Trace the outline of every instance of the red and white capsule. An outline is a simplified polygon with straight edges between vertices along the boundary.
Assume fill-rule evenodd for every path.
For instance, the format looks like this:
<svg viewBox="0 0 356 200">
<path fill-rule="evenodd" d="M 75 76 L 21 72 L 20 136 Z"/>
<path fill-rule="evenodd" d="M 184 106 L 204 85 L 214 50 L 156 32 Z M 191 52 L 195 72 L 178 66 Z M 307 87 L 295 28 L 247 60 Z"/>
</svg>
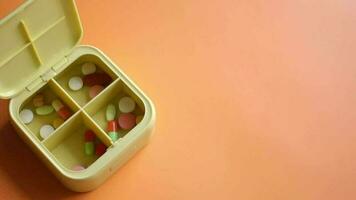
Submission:
<svg viewBox="0 0 356 200">
<path fill-rule="evenodd" d="M 110 120 L 112 121 L 108 121 L 107 129 L 109 137 L 111 138 L 111 140 L 115 142 L 118 138 L 118 128 L 119 130 L 118 122 L 115 120 Z"/>
<path fill-rule="evenodd" d="M 71 115 L 72 114 L 68 107 L 65 106 L 60 100 L 56 99 L 57 100 L 52 101 L 52 105 L 53 107 L 56 111 L 59 116 L 64 120 L 68 119 Z"/>
</svg>

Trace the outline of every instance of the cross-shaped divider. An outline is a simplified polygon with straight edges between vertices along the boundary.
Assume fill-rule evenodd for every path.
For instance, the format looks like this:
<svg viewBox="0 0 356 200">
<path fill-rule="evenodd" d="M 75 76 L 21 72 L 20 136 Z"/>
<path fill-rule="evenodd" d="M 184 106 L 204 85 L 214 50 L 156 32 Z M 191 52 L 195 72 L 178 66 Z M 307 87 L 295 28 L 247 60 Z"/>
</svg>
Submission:
<svg viewBox="0 0 356 200">
<path fill-rule="evenodd" d="M 106 108 L 108 104 L 116 105 L 117 115 L 119 115 L 118 102 L 121 97 L 125 96 L 129 96 L 134 99 L 137 105 L 133 112 L 136 116 L 140 115 L 144 115 L 144 107 L 143 103 L 133 91 L 103 62 L 94 55 L 80 57 L 72 63 L 62 72 L 50 80 L 44 88 L 44 93 L 51 93 L 46 95 L 53 98 L 58 98 L 72 110 L 74 114 L 67 120 L 47 138 L 41 142 L 49 151 L 60 164 L 69 169 L 76 165 L 82 165 L 88 168 L 99 156 L 89 156 L 84 153 L 84 132 L 91 129 L 97 136 L 97 142 L 102 142 L 107 148 L 111 148 L 118 141 L 112 141 L 107 133 L 107 121 L 105 117 Z M 112 78 L 112 82 L 100 93 L 91 100 L 88 96 L 88 89 L 85 85 L 80 91 L 71 91 L 68 87 L 68 80 L 73 76 L 81 76 L 81 65 L 87 61 L 96 63 L 98 73 L 106 73 Z M 118 130 L 119 138 L 123 137 L 132 130 Z M 37 124 L 36 129 L 32 129 L 34 135 L 39 135 L 35 132 L 39 129 L 41 122 L 48 119 L 41 119 Z M 27 104 L 31 104 L 30 100 Z"/>
</svg>

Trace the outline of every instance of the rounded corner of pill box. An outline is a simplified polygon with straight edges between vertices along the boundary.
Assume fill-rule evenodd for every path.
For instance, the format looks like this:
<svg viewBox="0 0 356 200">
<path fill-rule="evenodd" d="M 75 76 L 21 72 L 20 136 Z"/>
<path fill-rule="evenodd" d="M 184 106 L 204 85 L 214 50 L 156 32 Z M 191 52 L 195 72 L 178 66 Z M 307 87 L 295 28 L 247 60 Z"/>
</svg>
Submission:
<svg viewBox="0 0 356 200">
<path fill-rule="evenodd" d="M 107 178 L 104 174 L 106 170 L 105 167 L 99 168 L 101 169 L 97 168 L 94 170 L 92 165 L 90 168 L 85 169 L 82 171 L 75 171 L 68 169 L 65 170 L 60 173 L 59 179 L 66 188 L 72 191 L 77 192 L 88 192 L 94 190 L 100 186 L 106 179 Z"/>
</svg>

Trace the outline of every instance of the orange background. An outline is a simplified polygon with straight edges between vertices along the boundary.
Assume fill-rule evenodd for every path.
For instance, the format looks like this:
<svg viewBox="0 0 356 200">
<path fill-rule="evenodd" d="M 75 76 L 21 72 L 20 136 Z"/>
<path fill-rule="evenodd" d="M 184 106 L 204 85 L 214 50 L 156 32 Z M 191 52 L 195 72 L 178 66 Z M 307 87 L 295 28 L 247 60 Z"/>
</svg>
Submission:
<svg viewBox="0 0 356 200">
<path fill-rule="evenodd" d="M 79 10 L 84 28 L 83 44 L 91 44 L 101 49 L 120 66 L 153 100 L 157 109 L 157 125 L 150 144 L 115 174 L 103 185 L 93 192 L 80 194 L 66 190 L 24 144 L 18 137 L 9 123 L 8 102 L 0 100 L 0 199 L 32 198 L 37 199 L 156 199 L 299 199 L 356 199 L 356 18 L 356 0 L 223 0 L 184 0 L 174 1 L 160 0 L 148 1 L 126 0 L 77 0 Z M 12 7 L 2 2 L 0 6 L 2 13 Z"/>
</svg>

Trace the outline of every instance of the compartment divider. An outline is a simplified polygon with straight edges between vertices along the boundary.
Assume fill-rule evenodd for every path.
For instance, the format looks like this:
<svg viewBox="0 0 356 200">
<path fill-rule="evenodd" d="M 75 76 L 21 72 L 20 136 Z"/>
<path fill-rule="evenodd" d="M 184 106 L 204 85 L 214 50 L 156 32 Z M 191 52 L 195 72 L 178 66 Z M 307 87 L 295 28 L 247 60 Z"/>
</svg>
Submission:
<svg viewBox="0 0 356 200">
<path fill-rule="evenodd" d="M 83 119 L 85 124 L 86 123 L 88 127 L 96 133 L 98 138 L 108 147 L 112 146 L 113 144 L 112 140 L 110 138 L 106 133 L 105 131 L 101 129 L 87 113 L 83 110 L 81 113 L 83 114 Z"/>
<path fill-rule="evenodd" d="M 15 52 L 16 53 L 10 54 L 12 55 L 2 61 L 0 64 L 0 68 L 1 68 L 6 64 L 8 63 L 13 59 L 27 48 L 32 45 L 31 44 L 29 41 L 28 43 L 27 43 L 22 47 Z"/>
<path fill-rule="evenodd" d="M 32 41 L 35 41 L 45 34 L 47 32 L 53 28 L 61 22 L 65 20 L 66 16 L 62 16 L 59 18 L 50 25 L 51 26 L 46 27 L 46 29 L 44 30 L 32 39 L 34 40 Z"/>
<path fill-rule="evenodd" d="M 68 94 L 67 93 L 59 84 L 55 79 L 51 79 L 48 83 L 54 90 L 58 95 L 62 97 L 62 98 L 69 107 L 76 112 L 80 110 L 81 110 L 81 108 L 72 97 Z"/>
<path fill-rule="evenodd" d="M 97 128 L 90 120 L 83 111 L 80 111 L 75 114 L 75 116 L 69 120 L 59 128 L 49 137 L 42 143 L 47 149 L 54 157 L 58 163 L 62 164 L 68 169 L 72 169 L 72 167 L 79 164 L 88 167 L 100 157 L 96 154 L 88 155 L 85 152 L 85 131 L 92 130 L 99 140 L 108 147 L 110 147 L 111 143 L 108 138 L 105 138 L 100 129 Z"/>
<path fill-rule="evenodd" d="M 28 41 L 29 42 L 30 42 L 32 48 L 36 58 L 38 61 L 40 65 L 40 67 L 43 63 L 37 49 L 34 44 L 34 41 L 30 34 L 27 26 L 23 20 L 21 20 L 20 23 L 23 31 Z"/>
<path fill-rule="evenodd" d="M 116 86 L 121 80 L 122 79 L 118 78 L 115 80 L 108 86 L 98 95 L 91 100 L 88 104 L 83 107 L 84 110 L 89 114 L 91 114 L 93 109 L 91 108 L 96 107 L 92 105 L 95 105 L 101 107 L 105 102 L 108 98 L 113 91 L 114 93 L 117 86 Z M 105 98 L 106 96 L 107 98 Z"/>
<path fill-rule="evenodd" d="M 57 129 L 47 138 L 41 142 L 45 145 L 43 146 L 47 147 L 50 150 L 54 148 L 58 142 L 64 139 L 67 135 L 67 134 L 71 132 L 75 126 L 75 121 L 79 119 L 76 118 L 80 118 L 80 112 L 76 112 L 72 117 L 67 120 Z"/>
</svg>

